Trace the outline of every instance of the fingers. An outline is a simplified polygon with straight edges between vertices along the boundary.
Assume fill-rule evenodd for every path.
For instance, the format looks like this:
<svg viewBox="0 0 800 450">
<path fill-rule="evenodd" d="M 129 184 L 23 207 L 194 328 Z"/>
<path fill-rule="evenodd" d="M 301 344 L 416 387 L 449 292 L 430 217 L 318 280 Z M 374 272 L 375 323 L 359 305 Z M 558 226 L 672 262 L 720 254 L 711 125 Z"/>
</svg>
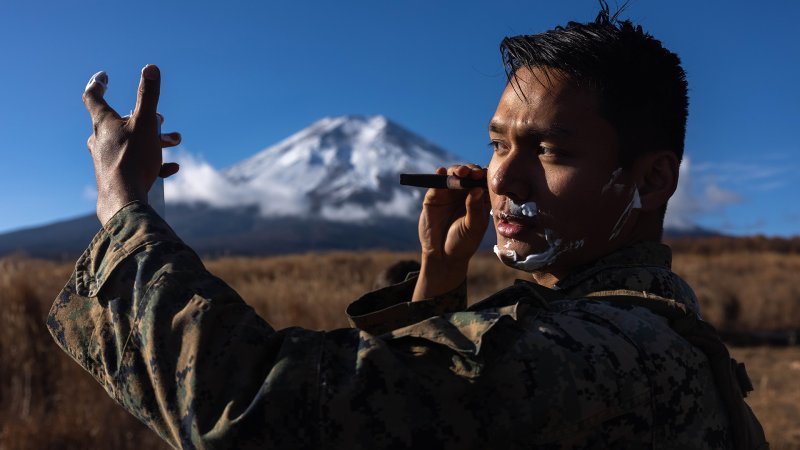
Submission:
<svg viewBox="0 0 800 450">
<path fill-rule="evenodd" d="M 460 178 L 464 178 L 481 179 L 485 177 L 486 173 L 486 169 L 482 168 L 478 164 L 468 163 L 470 164 L 458 165 L 453 165 L 448 168 L 446 173 L 449 175 L 454 175 Z"/>
<path fill-rule="evenodd" d="M 485 234 L 490 219 L 489 212 L 491 208 L 490 198 L 486 189 L 482 188 L 472 188 L 469 192 L 466 201 L 466 210 L 464 223 L 464 227 L 471 232 L 475 232 L 479 239 Z M 474 179 L 481 179 L 486 177 L 486 169 L 474 164 L 469 164 L 469 176 Z"/>
<path fill-rule="evenodd" d="M 454 202 L 458 203 L 462 203 L 462 207 L 468 192 L 460 189 L 444 189 L 430 188 L 426 193 L 423 204 L 441 204 Z M 434 172 L 439 175 L 453 175 L 462 178 L 483 179 L 486 175 L 486 169 L 482 168 L 476 164 L 466 164 L 462 165 L 453 165 L 448 168 L 440 167 Z"/>
<path fill-rule="evenodd" d="M 485 189 L 481 188 L 472 188 L 467 196 L 466 203 L 465 227 L 470 230 L 484 230 L 488 227 L 489 217 L 490 201 Z"/>
<path fill-rule="evenodd" d="M 173 147 L 178 145 L 181 143 L 182 137 L 180 133 L 176 132 L 172 132 L 170 133 L 164 133 L 160 135 L 161 145 L 162 148 Z"/>
<path fill-rule="evenodd" d="M 163 148 L 173 147 L 179 145 L 182 141 L 182 135 L 177 132 L 172 132 L 168 133 L 163 133 L 159 134 L 161 146 Z M 160 113 L 156 113 L 159 125 L 159 128 L 164 122 L 164 116 Z M 124 120 L 130 120 L 132 115 L 126 115 L 120 118 Z"/>
<path fill-rule="evenodd" d="M 132 117 L 135 126 L 155 126 L 157 122 L 157 108 L 160 92 L 160 72 L 157 66 L 153 65 L 148 65 L 143 68 L 139 86 L 136 105 Z"/>
<path fill-rule="evenodd" d="M 100 71 L 92 76 L 86 86 L 83 95 L 83 101 L 85 106 L 90 114 L 93 124 L 97 125 L 106 117 L 110 116 L 116 118 L 120 118 L 117 114 L 108 104 L 105 100 L 104 96 L 108 83 L 108 76 L 104 71 Z"/>
<path fill-rule="evenodd" d="M 467 229 L 471 229 L 480 230 L 485 229 L 488 223 L 488 196 L 483 188 L 473 188 L 467 193 L 465 201 L 465 220 L 464 224 Z M 471 164 L 457 165 L 450 166 L 447 170 L 447 174 L 456 176 L 462 178 L 480 179 L 486 177 L 486 169 L 481 168 L 478 164 Z"/>
<path fill-rule="evenodd" d="M 161 167 L 159 174 L 160 178 L 167 178 L 175 174 L 179 171 L 179 165 L 176 163 L 164 163 Z"/>
</svg>

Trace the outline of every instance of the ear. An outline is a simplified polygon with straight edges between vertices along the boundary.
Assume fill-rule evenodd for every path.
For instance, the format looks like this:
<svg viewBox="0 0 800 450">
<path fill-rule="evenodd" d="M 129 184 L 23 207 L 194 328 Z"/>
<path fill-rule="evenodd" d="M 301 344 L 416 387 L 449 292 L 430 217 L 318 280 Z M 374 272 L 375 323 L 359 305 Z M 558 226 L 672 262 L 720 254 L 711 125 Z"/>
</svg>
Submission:
<svg viewBox="0 0 800 450">
<path fill-rule="evenodd" d="M 665 150 L 644 154 L 634 164 L 634 172 L 641 200 L 641 210 L 646 211 L 657 211 L 663 207 L 676 190 L 678 181 L 680 162 L 676 154 L 671 151 Z"/>
</svg>

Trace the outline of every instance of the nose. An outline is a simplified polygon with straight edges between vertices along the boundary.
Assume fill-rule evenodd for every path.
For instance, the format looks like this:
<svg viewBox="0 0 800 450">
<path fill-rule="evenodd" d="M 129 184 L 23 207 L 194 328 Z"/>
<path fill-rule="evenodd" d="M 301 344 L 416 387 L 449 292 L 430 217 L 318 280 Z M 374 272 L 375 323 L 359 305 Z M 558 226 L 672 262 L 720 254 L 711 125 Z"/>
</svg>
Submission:
<svg viewBox="0 0 800 450">
<path fill-rule="evenodd" d="M 531 200 L 535 174 L 541 169 L 538 165 L 538 157 L 535 162 L 523 151 L 513 149 L 504 156 L 493 155 L 488 171 L 489 187 L 494 194 L 508 197 L 515 202 L 520 203 Z"/>
</svg>

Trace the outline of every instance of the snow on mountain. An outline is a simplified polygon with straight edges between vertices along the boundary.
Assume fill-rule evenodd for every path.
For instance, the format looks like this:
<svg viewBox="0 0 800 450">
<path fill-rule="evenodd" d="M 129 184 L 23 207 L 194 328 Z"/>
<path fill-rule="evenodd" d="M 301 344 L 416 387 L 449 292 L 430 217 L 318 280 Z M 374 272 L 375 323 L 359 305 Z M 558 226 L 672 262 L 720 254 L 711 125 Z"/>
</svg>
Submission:
<svg viewBox="0 0 800 450">
<path fill-rule="evenodd" d="M 216 206 L 258 205 L 264 217 L 315 217 L 338 221 L 361 221 L 384 217 L 416 218 L 423 190 L 398 185 L 400 172 L 429 173 L 437 168 L 457 162 L 461 159 L 381 116 L 372 116 L 345 116 L 324 118 L 278 143 L 223 171 L 217 171 L 201 160 L 188 154 L 171 155 L 181 163 L 181 173 L 167 182 L 166 195 L 170 203 L 204 203 Z"/>
</svg>

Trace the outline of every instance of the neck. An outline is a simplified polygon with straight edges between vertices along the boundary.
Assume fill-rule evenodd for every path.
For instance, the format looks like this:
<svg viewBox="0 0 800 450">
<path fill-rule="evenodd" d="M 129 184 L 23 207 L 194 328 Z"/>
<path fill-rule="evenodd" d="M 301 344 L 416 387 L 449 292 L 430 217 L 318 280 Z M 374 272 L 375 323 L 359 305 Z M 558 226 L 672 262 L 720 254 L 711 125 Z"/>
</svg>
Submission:
<svg viewBox="0 0 800 450">
<path fill-rule="evenodd" d="M 661 242 L 661 231 L 651 228 L 646 230 L 638 230 L 627 235 L 625 239 L 618 240 L 617 244 L 606 252 L 586 261 L 576 262 L 568 267 L 550 266 L 538 271 L 531 272 L 531 276 L 536 283 L 547 288 L 552 288 L 560 281 L 568 276 L 576 269 L 584 266 L 616 252 L 621 249 L 637 242 L 648 241 Z"/>
</svg>

